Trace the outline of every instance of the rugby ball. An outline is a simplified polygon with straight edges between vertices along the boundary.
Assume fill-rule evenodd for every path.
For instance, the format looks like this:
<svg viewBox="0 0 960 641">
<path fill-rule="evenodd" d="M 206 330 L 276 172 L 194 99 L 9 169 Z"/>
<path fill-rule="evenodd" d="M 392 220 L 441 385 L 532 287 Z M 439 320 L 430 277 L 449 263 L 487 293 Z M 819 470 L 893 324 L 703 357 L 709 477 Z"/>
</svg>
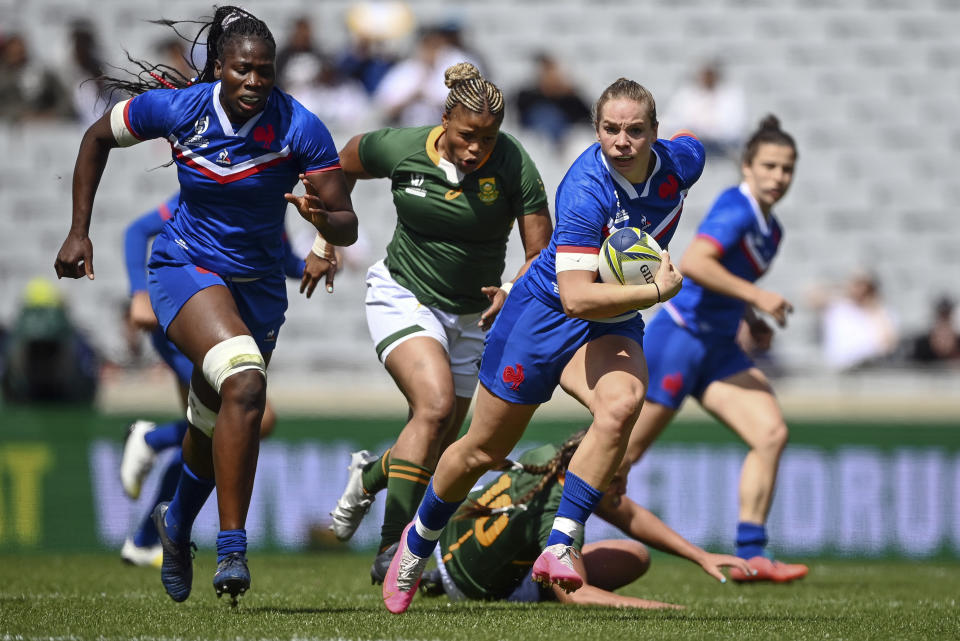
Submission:
<svg viewBox="0 0 960 641">
<path fill-rule="evenodd" d="M 606 283 L 626 285 L 640 285 L 652 283 L 661 263 L 661 249 L 655 239 L 647 233 L 634 227 L 627 227 L 614 230 L 602 243 L 599 258 L 599 273 L 602 282 Z"/>
</svg>

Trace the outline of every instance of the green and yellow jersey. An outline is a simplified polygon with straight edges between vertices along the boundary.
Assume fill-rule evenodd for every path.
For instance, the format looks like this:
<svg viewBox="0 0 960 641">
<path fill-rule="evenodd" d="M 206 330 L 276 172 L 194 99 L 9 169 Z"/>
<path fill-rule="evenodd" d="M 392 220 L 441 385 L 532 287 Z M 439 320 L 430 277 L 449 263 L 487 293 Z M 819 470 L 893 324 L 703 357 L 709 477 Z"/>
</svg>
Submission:
<svg viewBox="0 0 960 641">
<path fill-rule="evenodd" d="M 501 132 L 491 154 L 470 174 L 461 174 L 453 164 L 441 157 L 435 145 L 444 129 L 439 126 L 378 130 L 365 134 L 359 142 L 359 158 L 366 172 L 374 177 L 391 179 L 393 198 L 397 213 L 397 226 L 387 249 L 386 265 L 392 277 L 415 295 L 420 303 L 456 314 L 478 313 L 490 304 L 481 291 L 483 286 L 499 285 L 505 262 L 506 245 L 514 222 L 518 217 L 534 213 L 547 207 L 546 194 L 538 170 L 526 152 L 512 136 Z"/>
<path fill-rule="evenodd" d="M 526 509 L 518 508 L 488 517 L 473 519 L 452 519 L 440 537 L 440 549 L 446 570 L 465 596 L 472 599 L 503 599 L 510 595 L 527 574 L 545 546 L 562 496 L 563 485 L 562 479 L 554 480 L 526 505 Z M 540 481 L 541 476 L 517 470 L 508 470 L 481 489 L 470 494 L 470 498 L 482 504 L 495 508 L 513 505 Z M 554 445 L 546 445 L 524 453 L 519 462 L 541 465 L 552 459 L 560 449 Z M 582 534 L 573 544 L 579 549 L 583 545 Z"/>
</svg>

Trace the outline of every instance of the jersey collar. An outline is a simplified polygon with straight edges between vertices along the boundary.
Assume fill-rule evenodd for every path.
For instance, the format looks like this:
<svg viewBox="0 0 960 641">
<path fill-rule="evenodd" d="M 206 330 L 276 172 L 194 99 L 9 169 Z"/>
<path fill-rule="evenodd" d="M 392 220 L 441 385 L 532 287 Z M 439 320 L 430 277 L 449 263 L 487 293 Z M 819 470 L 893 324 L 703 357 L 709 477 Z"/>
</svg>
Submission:
<svg viewBox="0 0 960 641">
<path fill-rule="evenodd" d="M 648 178 L 643 184 L 643 188 L 642 192 L 638 193 L 636 186 L 609 165 L 608 160 L 602 149 L 598 149 L 602 163 L 617 185 L 627 193 L 628 197 L 632 200 L 642 197 L 647 197 L 649 193 L 649 188 L 653 178 L 657 173 L 661 166 L 661 159 L 656 150 L 651 148 L 655 161 L 653 170 Z"/>
<path fill-rule="evenodd" d="M 444 171 L 447 181 L 453 184 L 459 184 L 463 179 L 465 174 L 458 169 L 455 164 L 442 157 L 437 149 L 437 142 L 444 130 L 442 126 L 438 125 L 430 131 L 427 137 L 425 145 L 425 149 L 428 156 L 440 169 Z M 493 150 L 477 164 L 478 169 L 485 164 L 492 154 Z"/>
<path fill-rule="evenodd" d="M 237 131 L 234 130 L 233 126 L 220 101 L 221 83 L 219 81 L 214 85 L 212 98 L 214 110 L 217 116 L 223 131 L 226 136 L 243 138 L 247 136 L 263 114 L 269 101 L 269 97 L 264 106 L 264 110 L 252 117 Z"/>
<path fill-rule="evenodd" d="M 749 203 L 757 221 L 758 226 L 764 236 L 770 235 L 770 226 L 758 203 L 752 194 L 746 182 L 742 182 L 739 186 L 739 191 L 742 193 Z M 773 221 L 773 212 L 771 209 L 770 216 L 770 220 Z"/>
</svg>

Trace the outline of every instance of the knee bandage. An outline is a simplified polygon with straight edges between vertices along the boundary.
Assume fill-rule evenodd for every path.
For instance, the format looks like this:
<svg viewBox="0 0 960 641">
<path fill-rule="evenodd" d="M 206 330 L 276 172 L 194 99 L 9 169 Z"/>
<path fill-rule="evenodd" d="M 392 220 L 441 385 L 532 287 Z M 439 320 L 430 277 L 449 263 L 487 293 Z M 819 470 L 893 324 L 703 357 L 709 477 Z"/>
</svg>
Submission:
<svg viewBox="0 0 960 641">
<path fill-rule="evenodd" d="M 202 403 L 191 385 L 188 395 L 186 417 L 188 422 L 208 437 L 212 438 L 213 433 L 218 413 L 209 408 Z"/>
<path fill-rule="evenodd" d="M 203 360 L 202 370 L 205 378 L 219 395 L 223 382 L 232 375 L 245 370 L 257 370 L 266 378 L 265 362 L 256 343 L 250 335 L 242 335 L 230 338 L 215 345 L 208 351 Z"/>
</svg>

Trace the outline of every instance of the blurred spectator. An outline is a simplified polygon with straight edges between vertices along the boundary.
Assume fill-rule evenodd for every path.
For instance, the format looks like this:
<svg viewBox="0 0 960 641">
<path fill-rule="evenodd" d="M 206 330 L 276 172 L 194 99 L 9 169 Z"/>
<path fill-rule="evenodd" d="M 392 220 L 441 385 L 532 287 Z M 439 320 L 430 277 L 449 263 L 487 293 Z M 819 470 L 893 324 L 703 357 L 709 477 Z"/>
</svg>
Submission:
<svg viewBox="0 0 960 641">
<path fill-rule="evenodd" d="M 15 122 L 33 119 L 56 118 L 69 118 L 72 114 L 69 99 L 65 90 L 54 72 L 38 61 L 31 58 L 25 39 L 21 34 L 15 33 L 8 36 L 2 44 L 2 56 L 0 56 L 0 118 Z"/>
<path fill-rule="evenodd" d="M 590 107 L 577 92 L 568 79 L 567 75 L 554 58 L 545 52 L 536 55 L 537 75 L 529 85 L 519 90 L 516 100 L 521 126 L 544 135 L 558 147 L 562 146 L 571 127 L 580 124 L 590 125 L 592 119 Z"/>
<path fill-rule="evenodd" d="M 99 54 L 99 48 L 93 26 L 85 20 L 78 20 L 72 23 L 70 34 L 71 43 L 70 56 L 63 68 L 65 85 L 72 91 L 72 105 L 75 116 L 85 126 L 89 126 L 101 116 L 120 96 L 113 97 L 104 89 L 103 72 L 103 64 Z"/>
<path fill-rule="evenodd" d="M 335 64 L 340 75 L 360 82 L 369 95 L 373 95 L 385 75 L 396 62 L 396 56 L 389 50 L 391 45 L 410 34 L 414 24 L 413 13 L 405 2 L 361 2 L 353 5 L 346 14 L 346 22 L 351 38 L 347 48 L 335 57 Z"/>
<path fill-rule="evenodd" d="M 953 361 L 960 362 L 960 336 L 953 318 L 953 314 L 955 307 L 954 301 L 945 296 L 937 300 L 934 306 L 934 316 L 933 323 L 929 330 L 913 341 L 912 356 L 914 360 L 925 363 Z"/>
<path fill-rule="evenodd" d="M 398 63 L 389 70 L 374 95 L 375 104 L 381 110 L 388 125 L 401 127 L 433 124 L 439 119 L 449 90 L 444 83 L 444 73 L 447 68 L 457 63 L 466 61 L 476 64 L 465 52 L 452 46 L 443 30 L 437 27 L 429 27 L 422 30 L 414 55 Z"/>
<path fill-rule="evenodd" d="M 878 281 L 873 274 L 857 273 L 850 279 L 843 296 L 828 301 L 822 306 L 821 327 L 824 359 L 829 367 L 836 370 L 848 370 L 878 364 L 890 358 L 895 353 L 898 343 L 897 319 L 882 300 Z"/>
<path fill-rule="evenodd" d="M 463 52 L 466 57 L 465 60 L 469 61 L 476 65 L 480 70 L 486 70 L 485 61 L 479 52 L 465 42 L 463 34 L 463 22 L 458 18 L 454 17 L 450 17 L 436 25 L 436 29 L 445 40 L 447 47 Z"/>
<path fill-rule="evenodd" d="M 359 82 L 340 75 L 331 60 L 301 56 L 292 60 L 287 69 L 288 91 L 311 112 L 315 114 L 330 128 L 353 132 L 373 126 L 371 100 Z"/>
<path fill-rule="evenodd" d="M 74 328 L 60 293 L 48 279 L 38 277 L 29 281 L 24 291 L 21 308 L 4 345 L 2 386 L 5 399 L 17 402 L 47 402 L 52 401 L 89 403 L 93 401 L 97 386 L 99 359 L 87 340 Z"/>
<path fill-rule="evenodd" d="M 297 78 L 292 78 L 290 74 L 291 66 L 315 65 L 319 68 L 320 51 L 314 44 L 311 24 L 309 18 L 301 16 L 294 21 L 291 31 L 285 43 L 278 51 L 276 61 L 278 85 L 290 94 L 299 99 L 296 89 L 300 88 L 296 82 Z"/>
<path fill-rule="evenodd" d="M 724 79 L 720 64 L 714 60 L 701 65 L 694 79 L 681 87 L 662 111 L 664 125 L 660 127 L 662 135 L 670 135 L 678 129 L 690 129 L 703 144 L 708 155 L 728 157 L 739 161 L 738 154 L 742 146 L 746 123 L 746 99 L 742 88 Z"/>
</svg>

